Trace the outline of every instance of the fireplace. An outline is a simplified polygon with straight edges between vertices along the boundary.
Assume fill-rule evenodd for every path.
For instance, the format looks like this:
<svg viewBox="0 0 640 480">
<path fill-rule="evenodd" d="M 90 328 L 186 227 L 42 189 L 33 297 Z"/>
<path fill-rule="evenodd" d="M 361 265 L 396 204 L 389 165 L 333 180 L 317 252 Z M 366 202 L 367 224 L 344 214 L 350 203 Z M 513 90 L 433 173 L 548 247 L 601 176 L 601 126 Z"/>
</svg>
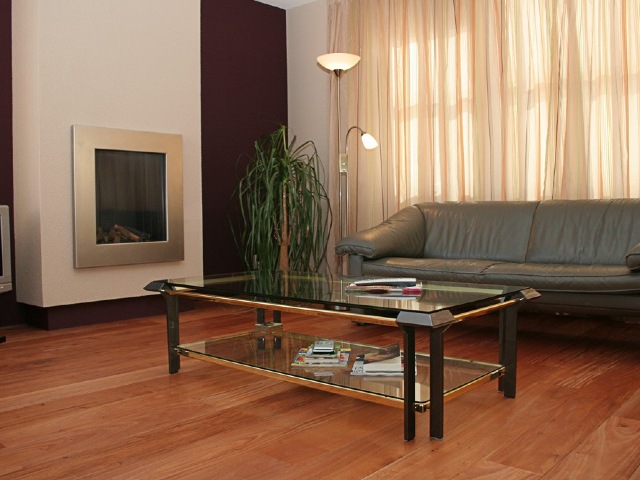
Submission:
<svg viewBox="0 0 640 480">
<path fill-rule="evenodd" d="M 145 263 L 177 261 L 184 260 L 184 237 L 182 169 L 182 139 L 180 135 L 82 126 L 75 125 L 73 131 L 75 242 L 75 268 Z"/>
</svg>

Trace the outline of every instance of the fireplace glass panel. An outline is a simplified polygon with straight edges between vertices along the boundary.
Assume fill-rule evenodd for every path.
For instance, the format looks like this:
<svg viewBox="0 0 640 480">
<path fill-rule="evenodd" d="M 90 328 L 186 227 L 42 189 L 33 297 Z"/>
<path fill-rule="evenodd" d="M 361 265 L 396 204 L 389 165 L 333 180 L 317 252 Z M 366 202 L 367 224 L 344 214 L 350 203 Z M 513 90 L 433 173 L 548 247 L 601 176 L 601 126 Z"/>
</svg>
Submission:
<svg viewBox="0 0 640 480">
<path fill-rule="evenodd" d="M 166 180 L 166 159 L 163 153 L 142 152 L 100 149 L 96 149 L 96 243 L 100 244 L 115 243 L 167 241 Z"/>
</svg>

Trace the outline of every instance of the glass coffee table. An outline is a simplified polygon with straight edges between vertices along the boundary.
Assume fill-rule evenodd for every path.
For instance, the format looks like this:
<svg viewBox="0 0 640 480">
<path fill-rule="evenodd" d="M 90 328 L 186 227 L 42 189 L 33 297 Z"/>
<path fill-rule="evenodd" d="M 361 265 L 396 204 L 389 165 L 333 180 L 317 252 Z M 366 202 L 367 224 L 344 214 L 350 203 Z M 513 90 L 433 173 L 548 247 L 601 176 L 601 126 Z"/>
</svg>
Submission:
<svg viewBox="0 0 640 480">
<path fill-rule="evenodd" d="M 444 402 L 476 386 L 498 378 L 498 387 L 505 397 L 516 397 L 516 330 L 517 310 L 521 302 L 540 296 L 535 290 L 523 287 L 422 281 L 417 288 L 406 292 L 352 291 L 346 287 L 363 277 L 334 277 L 322 274 L 267 272 L 254 271 L 229 274 L 161 280 L 149 283 L 144 289 L 161 293 L 166 300 L 169 372 L 176 373 L 180 368 L 180 357 L 185 356 L 225 365 L 317 388 L 404 409 L 404 438 L 408 441 L 415 437 L 415 413 L 430 411 L 430 437 L 443 439 Z M 320 338 L 284 330 L 281 321 L 282 312 L 303 313 L 316 322 L 328 317 L 337 317 L 360 323 L 384 325 L 402 330 L 402 356 L 405 370 L 398 376 L 353 375 L 353 364 L 359 355 L 378 355 L 386 348 L 330 338 L 350 354 L 346 365 L 299 366 L 294 361 L 300 350 L 313 344 Z M 255 308 L 257 313 L 255 329 L 240 334 L 215 338 L 184 344 L 179 342 L 179 299 L 184 297 Z M 499 310 L 498 364 L 444 357 L 444 333 L 452 324 Z M 417 329 L 428 329 L 430 337 L 429 353 L 416 352 L 415 337 Z M 274 312 L 271 320 L 267 321 L 266 311 Z"/>
</svg>

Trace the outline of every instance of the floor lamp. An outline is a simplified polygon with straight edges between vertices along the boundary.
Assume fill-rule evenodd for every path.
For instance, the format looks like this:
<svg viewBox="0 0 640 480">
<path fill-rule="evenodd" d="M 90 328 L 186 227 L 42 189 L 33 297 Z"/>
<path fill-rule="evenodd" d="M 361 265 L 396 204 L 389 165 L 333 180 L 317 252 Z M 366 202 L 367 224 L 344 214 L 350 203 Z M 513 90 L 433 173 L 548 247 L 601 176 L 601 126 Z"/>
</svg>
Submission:
<svg viewBox="0 0 640 480">
<path fill-rule="evenodd" d="M 377 148 L 378 144 L 374 137 L 364 131 L 360 127 L 354 126 L 350 127 L 345 136 L 345 150 L 343 154 L 341 139 L 340 91 L 340 80 L 342 73 L 354 67 L 361 59 L 358 55 L 346 53 L 329 53 L 317 57 L 317 62 L 326 69 L 333 72 L 337 78 L 337 144 L 339 168 L 338 196 L 339 204 L 339 240 L 349 233 L 349 214 L 348 175 L 348 137 L 350 132 L 357 129 L 361 134 L 361 140 L 365 149 Z"/>
</svg>

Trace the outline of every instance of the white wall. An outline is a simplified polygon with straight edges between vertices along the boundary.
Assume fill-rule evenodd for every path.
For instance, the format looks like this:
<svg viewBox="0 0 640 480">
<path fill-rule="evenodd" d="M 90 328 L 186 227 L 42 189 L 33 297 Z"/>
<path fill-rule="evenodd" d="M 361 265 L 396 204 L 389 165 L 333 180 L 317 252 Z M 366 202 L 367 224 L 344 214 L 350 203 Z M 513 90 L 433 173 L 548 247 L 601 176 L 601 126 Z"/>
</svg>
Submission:
<svg viewBox="0 0 640 480">
<path fill-rule="evenodd" d="M 13 120 L 16 260 L 16 292 L 18 302 L 44 307 L 138 296 L 146 293 L 142 289 L 150 280 L 202 274 L 200 95 L 200 0 L 12 0 L 14 116 Z M 73 194 L 71 128 L 73 124 L 181 134 L 183 138 L 185 233 L 185 261 L 178 262 L 80 269 L 73 268 Z"/>
<path fill-rule="evenodd" d="M 331 74 L 322 69 L 316 62 L 317 56 L 328 52 L 328 13 L 327 0 L 318 0 L 312 3 L 300 6 L 287 10 L 287 58 L 288 80 L 288 121 L 291 133 L 297 135 L 299 141 L 311 140 L 315 142 L 320 157 L 324 163 L 325 176 L 329 173 L 327 163 L 330 159 L 329 140 L 330 91 Z"/>
</svg>

